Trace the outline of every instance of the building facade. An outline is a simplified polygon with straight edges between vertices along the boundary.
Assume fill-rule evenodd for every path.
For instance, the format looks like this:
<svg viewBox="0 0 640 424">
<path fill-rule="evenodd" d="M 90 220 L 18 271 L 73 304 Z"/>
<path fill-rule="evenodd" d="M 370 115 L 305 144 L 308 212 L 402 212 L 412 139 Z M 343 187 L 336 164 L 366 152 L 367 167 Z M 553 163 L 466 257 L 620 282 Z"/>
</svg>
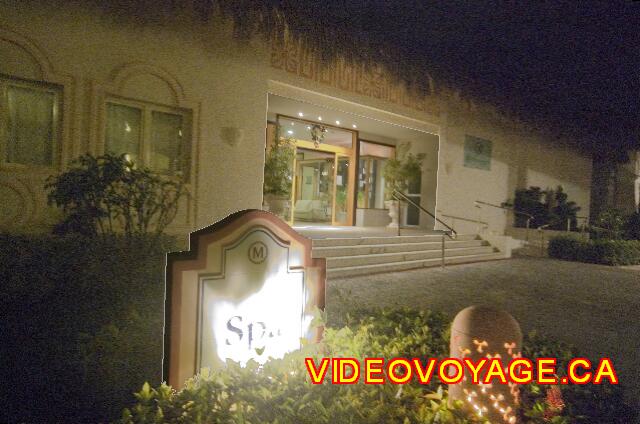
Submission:
<svg viewBox="0 0 640 424">
<path fill-rule="evenodd" d="M 45 178 L 62 172 L 74 158 L 82 154 L 125 153 L 138 162 L 172 178 L 183 178 L 192 196 L 184 199 L 170 232 L 181 234 L 208 225 L 239 209 L 271 207 L 293 224 L 385 226 L 388 222 L 382 173 L 383 162 L 409 141 L 412 154 L 425 154 L 422 172 L 407 194 L 460 233 L 487 230 L 500 234 L 511 224 L 511 218 L 498 208 L 476 206 L 478 201 L 498 205 L 513 198 L 516 188 L 561 186 L 587 217 L 589 213 L 591 182 L 591 157 L 455 94 L 435 90 L 425 97 L 413 93 L 386 76 L 382 69 L 351 66 L 340 61 L 324 66 L 298 44 L 277 44 L 256 40 L 240 43 L 233 38 L 231 24 L 220 20 L 204 27 L 180 17 L 170 26 L 118 23 L 81 8 L 26 5 L 9 7 L 5 2 L 0 8 L 0 153 L 0 230 L 45 233 L 60 217 L 60 212 L 46 205 Z M 296 149 L 294 177 L 287 201 L 277 207 L 263 195 L 265 155 L 276 134 L 292 139 Z M 402 223 L 428 229 L 439 227 L 429 216 L 411 207 L 402 213 Z"/>
</svg>

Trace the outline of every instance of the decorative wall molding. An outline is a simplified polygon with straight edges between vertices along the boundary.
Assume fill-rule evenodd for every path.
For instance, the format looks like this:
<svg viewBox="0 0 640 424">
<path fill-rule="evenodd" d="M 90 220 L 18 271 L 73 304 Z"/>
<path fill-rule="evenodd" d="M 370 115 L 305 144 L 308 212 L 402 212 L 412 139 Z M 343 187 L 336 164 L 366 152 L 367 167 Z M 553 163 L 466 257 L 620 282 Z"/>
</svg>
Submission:
<svg viewBox="0 0 640 424">
<path fill-rule="evenodd" d="M 0 178 L 0 195 L 3 200 L 3 212 L 0 216 L 0 228 L 10 229 L 20 226 L 24 226 L 32 223 L 37 211 L 37 202 L 29 183 L 19 178 L 15 177 L 13 178 Z"/>
<path fill-rule="evenodd" d="M 0 39 L 14 45 L 29 55 L 32 59 L 34 64 L 38 67 L 40 72 L 39 79 L 47 80 L 53 77 L 55 75 L 52 64 L 45 53 L 32 41 L 26 37 L 13 31 L 0 27 Z"/>
<path fill-rule="evenodd" d="M 113 70 L 110 76 L 110 83 L 117 93 L 127 97 L 125 93 L 122 92 L 125 85 L 128 80 L 136 76 L 145 75 L 151 75 L 156 77 L 166 83 L 172 94 L 174 99 L 174 104 L 170 106 L 183 107 L 186 97 L 182 86 L 176 77 L 161 67 L 147 63 L 141 62 L 133 62 L 124 64 Z"/>
</svg>

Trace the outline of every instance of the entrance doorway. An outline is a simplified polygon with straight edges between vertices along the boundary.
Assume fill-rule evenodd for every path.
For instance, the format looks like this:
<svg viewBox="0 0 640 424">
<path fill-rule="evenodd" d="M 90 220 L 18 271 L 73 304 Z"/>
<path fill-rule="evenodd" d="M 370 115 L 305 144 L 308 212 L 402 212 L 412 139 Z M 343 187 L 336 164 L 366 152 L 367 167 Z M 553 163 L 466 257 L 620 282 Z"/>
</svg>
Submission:
<svg viewBox="0 0 640 424">
<path fill-rule="evenodd" d="M 294 185 L 292 202 L 293 206 L 293 223 L 299 224 L 351 225 L 349 217 L 350 209 L 349 203 L 350 181 L 349 169 L 350 163 L 349 157 L 338 153 L 319 150 L 313 150 L 306 148 L 296 147 Z"/>
<path fill-rule="evenodd" d="M 295 225 L 340 225 L 349 226 L 354 225 L 355 217 L 356 174 L 355 159 L 355 147 L 357 140 L 357 132 L 316 122 L 277 114 L 276 122 L 268 123 L 267 132 L 268 140 L 276 137 L 294 151 L 291 167 L 291 183 L 289 207 L 279 208 L 282 218 Z"/>
<path fill-rule="evenodd" d="M 312 227 L 319 229 L 335 226 L 387 227 L 390 221 L 388 206 L 390 191 L 385 177 L 388 161 L 395 158 L 398 145 L 409 145 L 411 154 L 422 154 L 426 156 L 421 175 L 416 175 L 406 194 L 414 201 L 434 212 L 437 174 L 438 139 L 436 135 L 369 117 L 269 93 L 267 117 L 263 207 L 297 228 Z M 415 207 L 403 207 L 400 219 L 403 226 L 432 229 L 434 224 L 428 216 Z M 354 106 L 345 104 L 346 109 Z"/>
</svg>

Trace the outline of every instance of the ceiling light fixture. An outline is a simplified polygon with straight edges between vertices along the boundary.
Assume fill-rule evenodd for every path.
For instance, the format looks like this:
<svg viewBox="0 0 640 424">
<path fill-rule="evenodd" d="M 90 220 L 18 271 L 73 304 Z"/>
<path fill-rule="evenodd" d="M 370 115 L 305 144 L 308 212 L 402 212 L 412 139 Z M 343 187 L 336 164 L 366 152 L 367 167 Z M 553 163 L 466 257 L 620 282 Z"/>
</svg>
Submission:
<svg viewBox="0 0 640 424">
<path fill-rule="evenodd" d="M 354 129 L 358 127 L 356 126 L 358 125 L 354 124 L 352 126 Z"/>
<path fill-rule="evenodd" d="M 321 121 L 322 121 L 322 117 L 320 116 L 318 116 L 318 120 Z"/>
<path fill-rule="evenodd" d="M 298 116 L 301 117 L 305 116 L 304 115 L 302 112 L 298 112 Z"/>
<path fill-rule="evenodd" d="M 340 125 L 340 121 L 338 120 L 335 121 L 337 125 Z"/>
</svg>

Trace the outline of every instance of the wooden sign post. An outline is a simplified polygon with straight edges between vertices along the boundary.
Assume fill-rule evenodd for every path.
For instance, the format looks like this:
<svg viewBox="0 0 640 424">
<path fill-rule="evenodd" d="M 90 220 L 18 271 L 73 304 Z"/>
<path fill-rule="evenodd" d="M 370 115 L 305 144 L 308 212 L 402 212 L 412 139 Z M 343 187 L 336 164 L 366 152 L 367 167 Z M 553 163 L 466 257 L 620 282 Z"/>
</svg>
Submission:
<svg viewBox="0 0 640 424">
<path fill-rule="evenodd" d="M 279 358 L 286 353 L 299 349 L 303 338 L 318 341 L 321 331 L 310 327 L 315 307 L 324 309 L 326 272 L 325 260 L 311 258 L 311 241 L 302 236 L 273 214 L 258 210 L 245 210 L 231 215 L 219 222 L 190 234 L 189 251 L 168 254 L 166 278 L 164 364 L 164 379 L 173 387 L 177 388 L 203 368 L 220 368 L 227 359 L 245 364 L 249 359 L 262 363 L 270 357 Z"/>
</svg>

